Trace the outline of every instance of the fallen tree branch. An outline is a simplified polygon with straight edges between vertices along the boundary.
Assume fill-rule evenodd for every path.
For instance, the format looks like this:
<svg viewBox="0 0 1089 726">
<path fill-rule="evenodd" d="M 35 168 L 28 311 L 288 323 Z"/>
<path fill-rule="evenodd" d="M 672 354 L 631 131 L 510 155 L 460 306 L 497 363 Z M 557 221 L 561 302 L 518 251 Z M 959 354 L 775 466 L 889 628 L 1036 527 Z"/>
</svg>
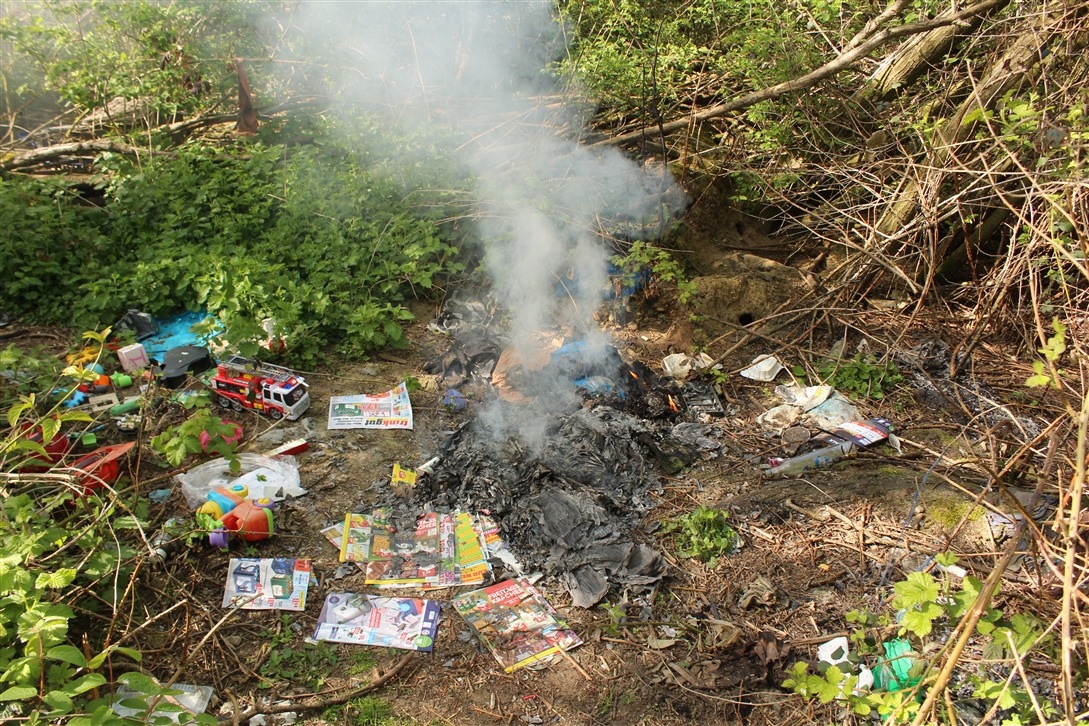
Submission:
<svg viewBox="0 0 1089 726">
<path fill-rule="evenodd" d="M 17 169 L 35 166 L 42 163 L 63 157 L 70 156 L 111 152 L 134 156 L 144 151 L 130 145 L 112 141 L 99 139 L 88 141 L 64 143 L 50 146 L 17 155 L 13 154 L 0 158 L 0 171 L 11 171 Z"/>
<path fill-rule="evenodd" d="M 868 55 L 874 50 L 896 39 L 928 32 L 949 25 L 956 24 L 1007 2 L 1009 0 L 983 0 L 956 13 L 930 20 L 916 22 L 876 31 L 878 23 L 874 23 L 873 28 L 867 27 L 870 35 L 865 31 L 851 41 L 837 57 L 804 75 L 745 95 L 683 118 L 657 126 L 654 131 L 662 135 L 687 128 L 692 124 L 722 116 L 783 95 L 807 89 L 843 70 Z M 643 139 L 649 127 L 644 127 L 638 130 L 622 134 L 591 144 L 590 147 L 618 145 Z M 887 12 L 882 14 L 882 18 L 893 15 Z"/>
<path fill-rule="evenodd" d="M 387 671 L 372 682 L 362 686 L 344 691 L 332 697 L 309 701 L 293 702 L 260 708 L 252 707 L 241 714 L 229 714 L 218 719 L 218 724 L 246 724 L 257 714 L 274 714 L 278 713 L 312 711 L 338 705 L 381 688 L 400 674 L 414 657 L 415 651 L 407 653 L 401 658 Z"/>
</svg>

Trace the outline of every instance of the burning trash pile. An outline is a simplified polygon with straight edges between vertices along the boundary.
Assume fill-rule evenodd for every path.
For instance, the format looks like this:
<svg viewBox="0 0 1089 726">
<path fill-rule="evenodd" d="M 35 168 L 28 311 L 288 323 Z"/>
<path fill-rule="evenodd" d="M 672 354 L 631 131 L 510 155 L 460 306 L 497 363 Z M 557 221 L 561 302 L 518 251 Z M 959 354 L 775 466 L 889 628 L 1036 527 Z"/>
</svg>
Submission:
<svg viewBox="0 0 1089 726">
<path fill-rule="evenodd" d="M 488 512 L 500 524 L 504 538 L 525 567 L 559 579 L 577 606 L 592 607 L 616 586 L 636 593 L 654 586 L 666 572 L 665 561 L 655 549 L 636 540 L 640 519 L 653 505 L 653 494 L 661 489 L 658 471 L 673 474 L 702 456 L 715 456 L 722 445 L 712 437 L 713 427 L 695 419 L 723 413 L 713 390 L 693 382 L 681 387 L 638 363 L 626 363 L 616 348 L 601 340 L 580 340 L 541 352 L 520 353 L 483 334 L 483 325 L 461 321 L 454 326 L 459 336 L 469 334 L 469 346 L 455 338 L 452 348 L 432 368 L 451 382 L 490 381 L 485 402 L 443 442 L 437 454 L 438 461 L 415 489 L 417 500 L 439 510 L 460 508 Z"/>
</svg>

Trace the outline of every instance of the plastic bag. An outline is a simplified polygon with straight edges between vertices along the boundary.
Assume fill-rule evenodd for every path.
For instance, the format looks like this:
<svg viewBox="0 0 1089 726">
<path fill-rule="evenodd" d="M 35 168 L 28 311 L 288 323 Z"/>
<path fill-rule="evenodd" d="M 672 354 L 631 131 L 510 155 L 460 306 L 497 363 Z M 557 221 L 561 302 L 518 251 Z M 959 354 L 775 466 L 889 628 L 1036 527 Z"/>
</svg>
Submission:
<svg viewBox="0 0 1089 726">
<path fill-rule="evenodd" d="M 188 471 L 175 476 L 174 480 L 181 485 L 183 494 L 189 507 L 194 509 L 205 501 L 207 493 L 217 487 L 233 483 L 238 480 L 249 488 L 247 498 L 252 499 L 267 497 L 275 501 L 280 501 L 288 497 L 296 497 L 308 493 L 302 486 L 296 459 L 288 456 L 272 458 L 258 454 L 243 453 L 238 455 L 241 466 L 239 472 L 232 472 L 228 460 L 220 458 L 199 465 Z"/>
</svg>

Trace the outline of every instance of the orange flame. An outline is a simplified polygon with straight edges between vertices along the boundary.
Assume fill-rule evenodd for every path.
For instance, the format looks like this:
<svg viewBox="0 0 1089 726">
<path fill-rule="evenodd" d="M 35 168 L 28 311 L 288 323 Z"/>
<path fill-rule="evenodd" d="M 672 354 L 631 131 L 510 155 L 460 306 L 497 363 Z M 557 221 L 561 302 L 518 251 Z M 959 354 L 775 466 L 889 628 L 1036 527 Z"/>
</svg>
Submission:
<svg viewBox="0 0 1089 726">
<path fill-rule="evenodd" d="M 635 380 L 639 380 L 639 376 L 633 371 L 629 369 L 629 373 Z"/>
<path fill-rule="evenodd" d="M 674 412 L 679 412 L 679 407 L 672 396 L 673 395 L 668 395 L 668 401 L 670 409 Z"/>
</svg>

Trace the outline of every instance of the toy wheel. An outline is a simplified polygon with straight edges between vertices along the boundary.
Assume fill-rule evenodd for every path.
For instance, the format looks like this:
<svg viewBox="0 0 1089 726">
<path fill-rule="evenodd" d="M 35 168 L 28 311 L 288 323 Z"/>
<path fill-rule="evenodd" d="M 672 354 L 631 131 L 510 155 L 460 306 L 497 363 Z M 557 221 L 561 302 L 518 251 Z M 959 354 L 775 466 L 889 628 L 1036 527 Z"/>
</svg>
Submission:
<svg viewBox="0 0 1089 726">
<path fill-rule="evenodd" d="M 277 421 L 283 418 L 283 413 L 278 409 L 270 409 L 269 413 L 272 419 L 277 420 Z"/>
<path fill-rule="evenodd" d="M 236 411 L 242 411 L 244 407 L 240 401 L 236 400 L 231 400 L 231 407 Z"/>
<path fill-rule="evenodd" d="M 231 404 L 231 399 L 225 396 L 221 395 L 216 395 L 215 400 L 216 404 L 224 408 L 230 408 Z"/>
</svg>

